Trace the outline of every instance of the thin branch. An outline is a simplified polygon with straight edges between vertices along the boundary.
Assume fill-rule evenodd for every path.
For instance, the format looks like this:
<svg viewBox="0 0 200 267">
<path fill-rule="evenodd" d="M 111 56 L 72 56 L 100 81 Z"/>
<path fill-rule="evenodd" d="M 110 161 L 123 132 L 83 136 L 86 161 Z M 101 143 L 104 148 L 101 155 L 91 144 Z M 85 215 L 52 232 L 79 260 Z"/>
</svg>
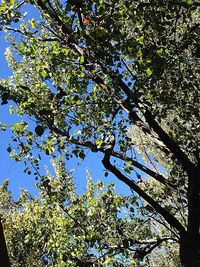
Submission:
<svg viewBox="0 0 200 267">
<path fill-rule="evenodd" d="M 155 172 L 148 168 L 142 164 L 118 152 L 112 151 L 111 154 L 113 156 L 120 159 L 128 162 L 128 161 L 132 163 L 132 165 L 139 169 L 145 173 L 152 177 L 156 180 L 164 185 L 169 187 L 174 190 L 177 190 L 176 186 L 172 184 L 163 176 L 162 175 Z"/>
<path fill-rule="evenodd" d="M 84 227 L 71 215 L 70 214 L 66 208 L 65 208 L 61 205 L 59 205 L 62 210 L 73 220 L 75 224 L 76 224 L 89 236 L 90 235 Z"/>
<path fill-rule="evenodd" d="M 134 79 L 135 79 L 135 75 L 134 75 L 125 61 L 121 56 L 121 60 L 124 65 L 125 66 L 127 70 Z"/>
<path fill-rule="evenodd" d="M 25 32 L 21 30 L 18 28 L 14 28 L 7 26 L 6 26 L 2 29 L 5 31 L 11 31 L 19 33 L 23 35 L 25 35 Z"/>
<path fill-rule="evenodd" d="M 156 216 L 151 217 L 153 218 L 153 220 L 162 225 L 167 229 L 170 231 L 168 232 L 170 232 L 175 236 L 178 238 L 179 238 L 179 237 L 176 232 L 172 230 L 169 226 L 165 224 L 166 223 L 156 218 Z M 174 217 L 174 214 L 173 215 Z"/>
<path fill-rule="evenodd" d="M 71 31 L 69 31 L 63 22 L 60 18 L 57 13 L 53 8 L 50 1 L 49 0 L 45 1 L 49 4 L 50 8 L 53 12 L 53 13 L 50 11 L 45 2 L 44 4 L 42 1 L 36 0 L 37 4 L 41 9 L 43 11 L 47 14 L 51 16 L 51 18 L 55 20 L 56 23 L 57 21 L 58 26 L 60 26 L 63 32 L 68 38 L 71 33 Z"/>
<path fill-rule="evenodd" d="M 162 240 L 158 239 L 156 243 L 149 248 L 149 246 L 147 246 L 141 250 L 136 251 L 135 256 L 135 258 L 142 259 L 149 254 L 163 242 L 167 240 L 165 239 Z"/>
<path fill-rule="evenodd" d="M 19 8 L 28 1 L 25 0 L 23 1 L 16 6 L 15 9 L 15 10 Z"/>
<path fill-rule="evenodd" d="M 154 159 L 154 163 L 151 159 L 151 158 L 146 150 L 145 145 L 142 146 L 142 151 L 144 152 L 150 163 L 158 174 L 159 172 L 159 171 L 155 163 L 154 164 L 155 160 Z M 144 142 L 142 137 L 140 133 L 139 132 L 139 137 L 142 144 Z"/>
</svg>

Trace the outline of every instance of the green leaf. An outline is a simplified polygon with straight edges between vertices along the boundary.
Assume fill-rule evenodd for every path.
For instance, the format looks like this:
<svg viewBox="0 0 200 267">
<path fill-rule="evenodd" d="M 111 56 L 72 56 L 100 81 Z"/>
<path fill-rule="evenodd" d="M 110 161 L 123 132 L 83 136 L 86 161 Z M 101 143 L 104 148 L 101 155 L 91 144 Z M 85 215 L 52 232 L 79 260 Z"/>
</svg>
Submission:
<svg viewBox="0 0 200 267">
<path fill-rule="evenodd" d="M 152 71 L 150 68 L 147 68 L 146 71 L 147 75 L 150 76 L 151 76 L 153 72 Z"/>
<path fill-rule="evenodd" d="M 78 59 L 79 63 L 82 63 L 80 64 L 84 63 L 84 56 L 79 56 Z"/>
<path fill-rule="evenodd" d="M 80 158 L 83 159 L 84 159 L 86 155 L 85 154 L 84 152 L 80 152 L 79 155 Z"/>
<path fill-rule="evenodd" d="M 10 94 L 6 92 L 2 94 L 1 97 L 2 100 L 1 105 L 4 105 L 8 103 L 8 99 L 10 98 Z"/>
<path fill-rule="evenodd" d="M 12 104 L 9 108 L 9 110 L 10 114 L 14 114 L 14 112 L 15 110 L 13 105 Z"/>
<path fill-rule="evenodd" d="M 42 136 L 44 132 L 44 127 L 40 125 L 37 125 L 35 128 L 35 132 L 38 136 Z"/>
<path fill-rule="evenodd" d="M 104 174 L 105 177 L 108 177 L 109 172 L 108 174 L 107 170 Z"/>
<path fill-rule="evenodd" d="M 11 147 L 8 147 L 7 150 L 9 153 L 12 151 Z"/>
<path fill-rule="evenodd" d="M 141 36 L 139 39 L 139 43 L 142 44 L 144 44 L 144 36 Z"/>
</svg>

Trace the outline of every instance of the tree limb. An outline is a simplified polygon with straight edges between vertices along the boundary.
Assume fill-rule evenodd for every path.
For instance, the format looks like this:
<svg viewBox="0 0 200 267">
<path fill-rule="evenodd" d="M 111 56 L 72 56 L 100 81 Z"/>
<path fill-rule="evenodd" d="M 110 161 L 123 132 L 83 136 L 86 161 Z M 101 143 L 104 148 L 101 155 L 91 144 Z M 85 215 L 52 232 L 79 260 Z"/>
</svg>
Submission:
<svg viewBox="0 0 200 267">
<path fill-rule="evenodd" d="M 118 152 L 112 150 L 110 153 L 111 153 L 111 155 L 117 158 L 122 160 L 131 162 L 133 166 L 134 166 L 153 178 L 164 185 L 172 189 L 173 190 L 177 190 L 176 186 L 167 181 L 167 179 L 163 176 L 153 171 L 142 164 L 136 161 L 131 158 L 124 155 Z M 48 127 L 56 133 L 67 138 L 70 142 L 80 146 L 87 147 L 91 149 L 94 149 L 100 152 L 105 153 L 105 149 L 101 147 L 99 148 L 97 148 L 97 146 L 91 142 L 87 141 L 86 142 L 78 140 L 68 135 L 68 133 L 60 130 L 57 127 L 49 125 L 51 126 Z"/>
<path fill-rule="evenodd" d="M 181 223 L 172 215 L 158 203 L 146 193 L 137 185 L 131 180 L 129 179 L 124 175 L 114 166 L 110 163 L 110 153 L 108 152 L 107 154 L 106 152 L 102 162 L 105 168 L 111 172 L 120 180 L 126 184 L 134 191 L 140 196 L 154 208 L 160 215 L 164 217 L 164 219 L 168 222 L 170 226 L 175 228 L 178 232 L 179 230 L 180 235 L 182 235 L 185 233 L 185 229 Z"/>
<path fill-rule="evenodd" d="M 0 219 L 0 257 L 1 267 L 11 267 L 10 264 L 7 248 L 4 234 L 3 229 L 1 218 Z"/>
</svg>

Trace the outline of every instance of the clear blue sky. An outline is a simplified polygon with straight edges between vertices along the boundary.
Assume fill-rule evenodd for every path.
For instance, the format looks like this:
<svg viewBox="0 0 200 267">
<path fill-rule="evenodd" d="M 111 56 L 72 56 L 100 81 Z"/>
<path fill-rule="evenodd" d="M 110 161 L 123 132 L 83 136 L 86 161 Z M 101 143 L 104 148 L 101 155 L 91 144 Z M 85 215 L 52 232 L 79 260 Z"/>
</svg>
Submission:
<svg viewBox="0 0 200 267">
<path fill-rule="evenodd" d="M 0 183 L 5 179 L 10 179 L 10 188 L 15 198 L 17 198 L 20 192 L 20 188 L 24 188 L 28 190 L 33 194 L 37 194 L 37 190 L 34 186 L 35 182 L 34 177 L 24 174 L 24 165 L 22 162 L 18 163 L 10 159 L 9 153 L 7 152 L 7 148 L 8 144 L 11 140 L 11 136 L 9 132 L 0 133 L 0 166 L 1 170 L 0 175 Z M 102 157 L 99 153 L 95 153 L 89 152 L 85 160 L 79 165 L 76 159 L 70 160 L 67 164 L 67 169 L 75 169 L 75 173 L 77 189 L 81 192 L 85 187 L 86 178 L 85 180 L 86 172 L 87 167 L 90 170 L 95 181 L 103 179 L 106 183 L 111 182 L 116 182 L 116 188 L 118 193 L 130 194 L 129 188 L 122 183 L 117 181 L 117 179 L 110 174 L 106 179 L 104 176 L 104 170 L 101 161 Z M 4 39 L 5 35 L 2 30 L 0 33 L 0 78 L 5 78 L 12 73 L 11 72 L 8 66 L 4 56 L 5 50 L 9 45 Z M 19 121 L 23 118 L 20 118 L 15 115 L 10 115 L 9 112 L 9 104 L 0 106 L 0 122 L 5 123 L 9 125 L 17 121 Z M 30 9 L 27 5 L 24 11 L 28 11 L 27 18 L 29 19 L 34 16 L 38 16 L 34 9 Z M 42 163 L 44 165 L 48 165 L 51 158 L 47 156 Z"/>
</svg>

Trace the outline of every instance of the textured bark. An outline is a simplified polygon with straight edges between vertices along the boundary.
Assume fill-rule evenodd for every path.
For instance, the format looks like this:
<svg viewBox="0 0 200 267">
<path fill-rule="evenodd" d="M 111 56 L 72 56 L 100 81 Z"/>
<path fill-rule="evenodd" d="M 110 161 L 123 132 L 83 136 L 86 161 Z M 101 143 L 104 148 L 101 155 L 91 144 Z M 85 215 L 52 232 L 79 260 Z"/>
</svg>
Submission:
<svg viewBox="0 0 200 267">
<path fill-rule="evenodd" d="M 2 223 L 0 218 L 0 266 L 3 267 L 10 267 L 10 265 L 8 253 L 5 239 L 3 229 Z"/>
</svg>

